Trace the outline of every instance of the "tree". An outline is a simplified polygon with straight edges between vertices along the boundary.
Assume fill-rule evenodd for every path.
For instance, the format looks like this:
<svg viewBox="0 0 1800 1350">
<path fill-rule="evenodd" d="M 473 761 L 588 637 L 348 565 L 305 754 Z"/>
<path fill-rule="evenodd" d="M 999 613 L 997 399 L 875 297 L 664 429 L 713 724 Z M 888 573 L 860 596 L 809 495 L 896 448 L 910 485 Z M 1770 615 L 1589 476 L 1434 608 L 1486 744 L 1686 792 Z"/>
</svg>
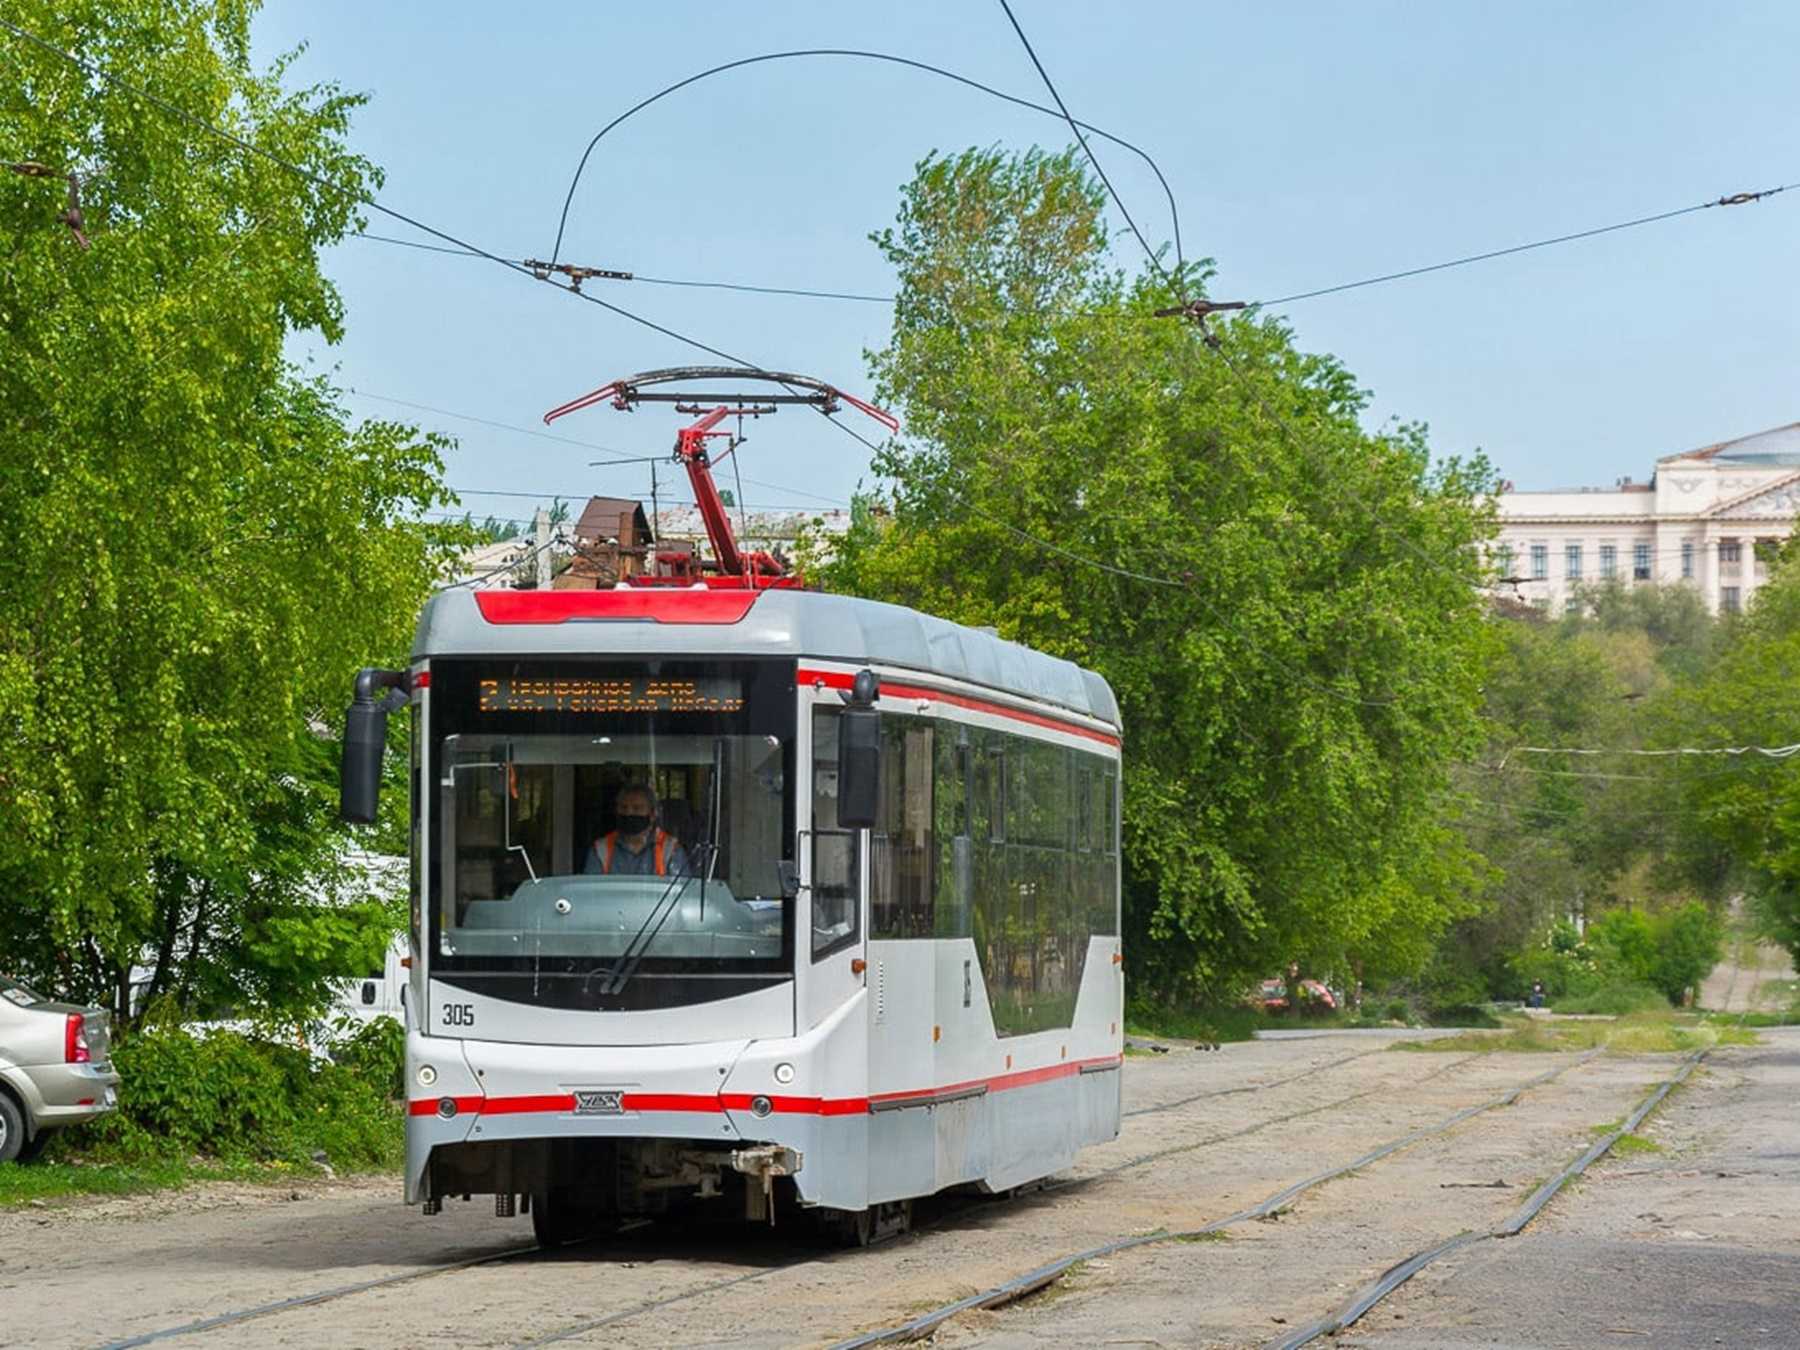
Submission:
<svg viewBox="0 0 1800 1350">
<path fill-rule="evenodd" d="M 380 174 L 344 143 L 355 98 L 333 87 L 284 88 L 285 60 L 262 72 L 249 63 L 251 4 L 178 0 L 21 0 L 7 17 L 104 71 L 98 79 L 13 36 L 0 34 L 0 146 L 80 180 L 87 249 L 59 221 L 65 187 L 56 180 L 0 175 L 0 524 L 9 553 L 0 575 L 0 819 L 0 947 L 10 964 L 127 1017 L 133 965 L 155 964 L 154 991 L 189 1003 L 301 1008 L 321 997 L 320 973 L 359 969 L 392 929 L 391 905 L 346 891 L 345 840 L 333 823 L 335 737 L 352 670 L 372 657 L 402 659 L 416 609 L 444 561 L 444 543 L 418 517 L 449 500 L 440 483 L 440 440 L 391 423 L 351 425 L 332 388 L 288 365 L 283 343 L 301 330 L 338 338 L 344 307 L 318 265 L 318 250 L 360 226 L 356 205 Z M 147 102 L 109 78 L 118 77 L 338 185 L 325 189 Z"/>
<path fill-rule="evenodd" d="M 1474 544 L 1488 532 L 1486 465 L 1447 461 L 1433 468 L 1422 427 L 1362 430 L 1363 392 L 1333 359 L 1299 352 L 1280 323 L 1260 316 L 1219 324 L 1219 353 L 1186 325 L 1150 317 L 1172 295 L 1157 278 L 1127 276 L 1112 263 L 1097 188 L 1070 153 L 974 151 L 926 159 L 904 191 L 897 224 L 874 238 L 900 279 L 891 341 L 871 358 L 881 397 L 902 414 L 908 432 L 877 459 L 888 510 L 860 510 L 822 575 L 827 584 L 976 624 L 1101 671 L 1119 696 L 1126 730 L 1125 857 L 1127 929 L 1140 996 L 1226 995 L 1293 958 L 1321 972 L 1359 963 L 1372 973 L 1422 964 L 1434 933 L 1470 903 L 1477 861 L 1437 816 L 1448 762 L 1474 751 L 1485 642 Z"/>
<path fill-rule="evenodd" d="M 1679 782 L 1680 830 L 1671 853 L 1670 867 L 1683 881 L 1714 901 L 1742 891 L 1764 937 L 1785 947 L 1800 963 L 1800 783 L 1795 760 L 1751 753 L 1713 759 L 1683 775 Z M 1794 690 L 1800 677 L 1800 561 L 1791 542 L 1777 561 L 1768 582 L 1757 589 L 1750 611 L 1733 625 L 1718 658 L 1705 676 L 1673 700 L 1662 735 L 1664 744 L 1712 747 L 1739 746 L 1781 747 L 1795 743 Z"/>
</svg>

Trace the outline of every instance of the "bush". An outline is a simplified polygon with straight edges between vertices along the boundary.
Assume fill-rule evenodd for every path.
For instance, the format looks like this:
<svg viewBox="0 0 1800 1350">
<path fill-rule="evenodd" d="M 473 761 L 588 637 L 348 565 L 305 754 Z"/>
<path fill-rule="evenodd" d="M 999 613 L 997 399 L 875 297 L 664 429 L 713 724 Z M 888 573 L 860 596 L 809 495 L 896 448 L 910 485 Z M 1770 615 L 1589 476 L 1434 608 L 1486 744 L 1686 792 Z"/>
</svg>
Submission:
<svg viewBox="0 0 1800 1350">
<path fill-rule="evenodd" d="M 121 1077 L 119 1107 L 86 1134 L 100 1153 L 131 1161 L 203 1155 L 229 1161 L 281 1161 L 307 1165 L 321 1151 L 334 1166 L 353 1168 L 391 1165 L 401 1149 L 400 1114 L 392 1099 L 400 1075 L 391 1052 L 393 1030 L 371 1026 L 354 1038 L 354 1061 L 320 1065 L 303 1049 L 220 1029 L 199 1036 L 178 1028 L 146 1028 L 121 1038 L 112 1054 Z"/>
<path fill-rule="evenodd" d="M 1540 945 L 1519 954 L 1510 963 L 1522 991 L 1538 980 L 1559 1009 L 1573 1010 L 1568 1000 L 1596 997 L 1621 986 L 1657 990 L 1664 1005 L 1681 1003 L 1687 991 L 1698 986 L 1722 955 L 1723 928 L 1705 905 L 1695 902 L 1652 916 L 1633 910 L 1614 910 L 1589 923 L 1584 938 L 1566 923 L 1554 925 Z"/>
<path fill-rule="evenodd" d="M 399 1099 L 405 1095 L 405 1030 L 396 1019 L 384 1016 L 365 1023 L 335 1046 L 333 1056 L 337 1063 L 355 1071 L 373 1087 L 383 1091 L 390 1098 Z"/>
</svg>

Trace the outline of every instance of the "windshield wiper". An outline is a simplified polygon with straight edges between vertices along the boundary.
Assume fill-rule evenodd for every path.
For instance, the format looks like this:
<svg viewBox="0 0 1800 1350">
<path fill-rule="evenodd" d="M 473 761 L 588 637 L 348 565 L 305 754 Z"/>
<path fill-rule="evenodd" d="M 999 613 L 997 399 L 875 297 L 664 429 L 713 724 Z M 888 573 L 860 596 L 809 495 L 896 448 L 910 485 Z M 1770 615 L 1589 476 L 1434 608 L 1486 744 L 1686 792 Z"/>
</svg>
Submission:
<svg viewBox="0 0 1800 1350">
<path fill-rule="evenodd" d="M 703 875 L 712 860 L 708 856 L 697 869 L 690 858 L 690 869 L 677 877 L 671 878 L 663 893 L 618 959 L 609 969 L 599 991 L 602 997 L 616 997 L 634 975 L 644 956 L 662 930 L 667 921 L 677 910 L 687 887 L 697 875 Z M 703 844 L 696 851 L 712 853 L 712 846 Z"/>
</svg>

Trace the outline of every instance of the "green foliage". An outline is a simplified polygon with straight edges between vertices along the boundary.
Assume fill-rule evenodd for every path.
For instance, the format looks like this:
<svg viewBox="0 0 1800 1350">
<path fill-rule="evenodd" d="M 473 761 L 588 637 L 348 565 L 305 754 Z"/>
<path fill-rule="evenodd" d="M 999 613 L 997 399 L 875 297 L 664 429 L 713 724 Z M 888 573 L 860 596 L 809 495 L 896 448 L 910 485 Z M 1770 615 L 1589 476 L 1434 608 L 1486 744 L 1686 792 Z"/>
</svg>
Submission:
<svg viewBox="0 0 1800 1350">
<path fill-rule="evenodd" d="M 1654 990 L 1663 1005 L 1682 1003 L 1688 992 L 1696 988 L 1723 955 L 1724 927 L 1703 903 L 1693 902 L 1652 915 L 1630 910 L 1614 910 L 1589 923 L 1585 937 L 1578 937 L 1570 924 L 1555 924 L 1541 943 L 1518 954 L 1511 963 L 1521 991 L 1540 979 L 1559 1011 L 1624 1012 L 1638 1010 L 1644 990 Z"/>
<path fill-rule="evenodd" d="M 334 1052 L 335 1061 L 354 1071 L 369 1084 L 395 1099 L 404 1098 L 405 1034 L 403 1026 L 393 1017 L 378 1017 L 364 1024 L 335 1045 Z"/>
<path fill-rule="evenodd" d="M 1154 278 L 1129 279 L 1111 264 L 1098 190 L 1073 154 L 971 152 L 927 159 L 904 191 L 897 225 L 874 238 L 900 280 L 891 342 L 871 358 L 881 397 L 902 413 L 908 432 L 876 461 L 889 488 L 859 509 L 821 577 L 829 587 L 908 604 L 1083 663 L 1106 676 L 1122 704 L 1129 769 L 1124 805 L 1125 922 L 1139 1001 L 1219 1001 L 1248 980 L 1297 958 L 1308 971 L 1356 972 L 1371 980 L 1419 968 L 1445 922 L 1471 908 L 1481 869 L 1437 808 L 1449 760 L 1473 753 L 1488 632 L 1475 590 L 1491 478 L 1484 463 L 1432 462 L 1422 427 L 1361 428 L 1365 395 L 1336 361 L 1299 351 L 1280 323 L 1259 316 L 1221 325 L 1222 356 L 1187 326 L 1149 318 L 1171 296 Z M 1150 583 L 1075 562 L 1074 555 L 1157 576 Z"/>
<path fill-rule="evenodd" d="M 305 1049 L 220 1029 L 198 1036 L 176 1029 L 145 1029 L 120 1040 L 113 1057 L 121 1075 L 119 1110 L 68 1139 L 68 1147 L 86 1147 L 97 1159 L 143 1162 L 198 1154 L 231 1162 L 275 1160 L 303 1164 L 320 1152 L 337 1168 L 366 1169 L 393 1165 L 401 1145 L 400 1115 L 393 1099 L 394 1071 L 381 1035 L 371 1033 L 353 1058 L 337 1064 L 315 1062 Z"/>
<path fill-rule="evenodd" d="M 1671 854 L 1671 867 L 1686 884 L 1716 900 L 1743 891 L 1760 935 L 1782 946 L 1800 963 L 1800 779 L 1792 761 L 1745 755 L 1685 776 L 1681 783 L 1681 818 Z M 1791 542 L 1776 561 L 1768 582 L 1757 589 L 1751 609 L 1736 625 L 1716 664 L 1673 704 L 1667 733 L 1670 743 L 1777 746 L 1794 743 L 1793 691 L 1800 676 L 1800 565 Z"/>
<path fill-rule="evenodd" d="M 284 88 L 285 60 L 262 72 L 249 63 L 252 4 L 170 0 L 20 0 L 8 17 L 177 105 L 342 186 L 341 192 L 312 185 L 8 36 L 0 35 L 0 141 L 8 155 L 81 173 L 90 250 L 79 248 L 59 221 L 63 183 L 0 175 L 0 531 L 9 542 L 0 593 L 0 946 L 23 972 L 66 995 L 105 1004 L 127 1022 L 131 967 L 153 966 L 152 998 L 207 1012 L 224 1003 L 301 1012 L 322 1000 L 321 972 L 355 968 L 391 931 L 391 900 L 359 898 L 334 815 L 337 720 L 357 665 L 404 654 L 413 618 L 457 533 L 420 525 L 421 512 L 445 504 L 438 439 L 389 422 L 352 425 L 333 388 L 290 367 L 284 350 L 295 334 L 342 335 L 343 304 L 317 264 L 320 250 L 358 228 L 357 195 L 379 185 L 379 170 L 345 146 L 356 98 L 334 87 Z"/>
</svg>

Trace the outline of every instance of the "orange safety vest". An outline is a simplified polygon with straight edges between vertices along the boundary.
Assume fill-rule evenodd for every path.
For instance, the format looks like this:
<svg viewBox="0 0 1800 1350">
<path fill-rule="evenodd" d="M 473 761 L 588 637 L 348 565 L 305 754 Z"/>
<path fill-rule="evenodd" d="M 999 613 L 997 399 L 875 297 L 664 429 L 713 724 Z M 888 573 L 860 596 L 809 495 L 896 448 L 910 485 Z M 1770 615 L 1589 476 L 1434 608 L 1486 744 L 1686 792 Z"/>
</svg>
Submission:
<svg viewBox="0 0 1800 1350">
<path fill-rule="evenodd" d="M 653 862 L 654 874 L 658 876 L 666 876 L 665 846 L 668 836 L 662 829 L 657 828 L 654 835 Z M 604 837 L 605 849 L 602 861 L 602 873 L 612 873 L 614 853 L 617 842 L 617 830 L 607 832 Z"/>
</svg>

